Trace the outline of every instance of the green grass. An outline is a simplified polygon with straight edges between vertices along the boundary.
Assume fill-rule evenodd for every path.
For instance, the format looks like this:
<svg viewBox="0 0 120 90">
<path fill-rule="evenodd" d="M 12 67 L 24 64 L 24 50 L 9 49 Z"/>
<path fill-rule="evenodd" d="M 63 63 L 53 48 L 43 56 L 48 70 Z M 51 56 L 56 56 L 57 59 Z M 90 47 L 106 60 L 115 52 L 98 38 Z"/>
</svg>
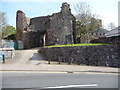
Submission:
<svg viewBox="0 0 120 90">
<path fill-rule="evenodd" d="M 46 47 L 65 47 L 78 46 L 89 46 L 102 45 L 111 45 L 107 43 L 82 43 L 80 44 L 73 44 L 61 45 L 57 45 L 45 46 Z"/>
</svg>

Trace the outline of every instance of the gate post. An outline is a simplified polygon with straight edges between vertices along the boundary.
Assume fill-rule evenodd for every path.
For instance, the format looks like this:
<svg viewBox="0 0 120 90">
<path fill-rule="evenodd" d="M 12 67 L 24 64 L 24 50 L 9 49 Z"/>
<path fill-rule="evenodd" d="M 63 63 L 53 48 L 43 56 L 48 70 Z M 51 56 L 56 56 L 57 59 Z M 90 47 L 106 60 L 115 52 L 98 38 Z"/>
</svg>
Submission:
<svg viewBox="0 0 120 90">
<path fill-rule="evenodd" d="M 5 63 L 5 57 L 3 53 L 3 63 Z"/>
</svg>

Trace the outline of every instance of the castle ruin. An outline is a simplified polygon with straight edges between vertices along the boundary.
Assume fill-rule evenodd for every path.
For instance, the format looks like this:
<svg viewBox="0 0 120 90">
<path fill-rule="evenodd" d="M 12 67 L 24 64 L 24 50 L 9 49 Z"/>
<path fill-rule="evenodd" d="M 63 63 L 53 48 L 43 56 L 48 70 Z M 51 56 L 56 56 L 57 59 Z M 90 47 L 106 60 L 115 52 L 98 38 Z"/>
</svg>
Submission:
<svg viewBox="0 0 120 90">
<path fill-rule="evenodd" d="M 46 46 L 50 45 L 63 44 L 73 44 L 74 42 L 74 26 L 75 18 L 71 12 L 70 5 L 66 3 L 62 3 L 61 11 L 57 13 L 55 13 L 51 15 L 39 17 L 29 18 L 26 17 L 24 13 L 20 10 L 17 11 L 16 22 L 16 30 L 17 28 L 16 40 L 18 41 L 18 45 L 19 49 L 26 49 L 30 48 Z"/>
</svg>

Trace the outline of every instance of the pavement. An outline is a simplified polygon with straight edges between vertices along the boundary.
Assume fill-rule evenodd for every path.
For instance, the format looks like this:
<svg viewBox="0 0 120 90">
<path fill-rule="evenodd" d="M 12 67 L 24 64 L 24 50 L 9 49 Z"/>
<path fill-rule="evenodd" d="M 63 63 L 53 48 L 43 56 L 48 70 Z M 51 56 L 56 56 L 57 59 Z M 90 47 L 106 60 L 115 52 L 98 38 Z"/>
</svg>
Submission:
<svg viewBox="0 0 120 90">
<path fill-rule="evenodd" d="M 67 72 L 71 73 L 76 72 L 97 72 L 101 73 L 99 72 L 104 73 L 120 73 L 119 68 L 106 67 L 94 66 L 79 65 L 73 64 L 69 65 L 66 63 L 64 63 L 58 64 L 58 62 L 52 61 L 51 62 L 49 65 L 48 62 L 43 55 L 42 55 L 37 52 L 38 50 L 38 48 L 34 48 L 36 49 L 24 50 L 17 50 L 15 51 L 15 55 L 13 59 L 6 60 L 6 63 L 3 64 L 1 59 L 0 61 L 0 71 L 40 71 L 44 72 L 42 71 L 47 72 Z"/>
</svg>

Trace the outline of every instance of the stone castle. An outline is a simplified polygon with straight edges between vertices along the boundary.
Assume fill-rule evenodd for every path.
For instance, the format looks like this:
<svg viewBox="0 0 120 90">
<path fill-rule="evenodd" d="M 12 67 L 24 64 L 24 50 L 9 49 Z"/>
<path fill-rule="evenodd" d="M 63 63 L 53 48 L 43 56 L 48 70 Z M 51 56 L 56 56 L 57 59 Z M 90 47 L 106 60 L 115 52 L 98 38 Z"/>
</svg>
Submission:
<svg viewBox="0 0 120 90">
<path fill-rule="evenodd" d="M 75 18 L 71 12 L 70 5 L 66 3 L 62 3 L 61 11 L 57 13 L 55 13 L 51 15 L 39 17 L 29 18 L 26 17 L 24 13 L 20 10 L 17 11 L 16 22 L 16 26 L 17 32 L 16 39 L 18 42 L 18 48 L 21 49 L 26 49 L 36 47 L 46 46 L 50 45 L 63 44 L 73 44 L 74 42 L 74 26 Z"/>
</svg>

